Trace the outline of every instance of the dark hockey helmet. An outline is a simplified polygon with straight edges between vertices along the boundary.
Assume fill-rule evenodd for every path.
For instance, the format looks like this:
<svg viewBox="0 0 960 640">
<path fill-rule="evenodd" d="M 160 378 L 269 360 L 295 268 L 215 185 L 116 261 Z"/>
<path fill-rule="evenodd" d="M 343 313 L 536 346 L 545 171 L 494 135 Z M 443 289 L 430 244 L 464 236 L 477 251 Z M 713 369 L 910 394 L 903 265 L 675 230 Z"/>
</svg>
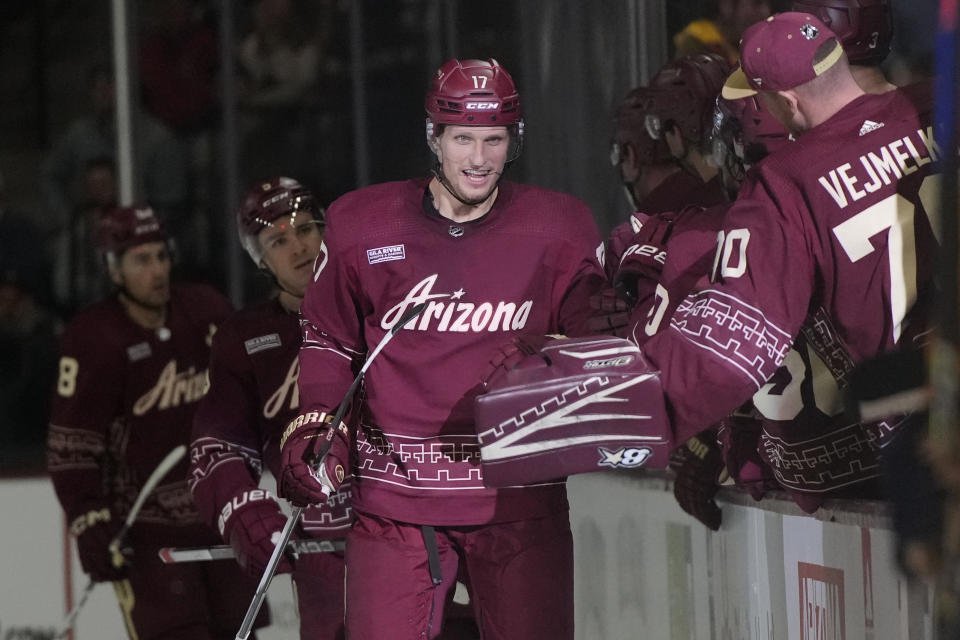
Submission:
<svg viewBox="0 0 960 640">
<path fill-rule="evenodd" d="M 128 249 L 151 242 L 169 242 L 169 236 L 163 221 L 149 205 L 134 205 L 133 206 L 117 207 L 102 214 L 97 218 L 94 236 L 94 245 L 97 252 L 105 256 L 111 255 L 118 256 Z"/>
<path fill-rule="evenodd" d="M 783 125 L 764 109 L 756 95 L 741 99 L 729 100 L 721 97 L 717 99 L 711 136 L 712 159 L 715 165 L 724 168 L 739 181 L 748 168 L 790 141 L 790 135 Z"/>
<path fill-rule="evenodd" d="M 262 259 L 262 251 L 257 239 L 258 234 L 264 229 L 273 225 L 274 221 L 282 217 L 299 215 L 302 211 L 320 223 L 324 223 L 324 210 L 315 199 L 312 192 L 295 179 L 281 176 L 257 184 L 248 191 L 236 215 L 238 234 L 241 244 L 258 267 Z"/>
<path fill-rule="evenodd" d="M 509 160 L 515 159 L 519 155 L 523 134 L 523 123 L 520 97 L 511 75 L 494 59 L 484 60 L 469 59 L 465 60 L 451 59 L 444 63 L 434 74 L 425 97 L 426 123 L 426 136 L 431 149 L 435 135 L 440 133 L 439 125 L 485 126 L 507 126 L 511 131 L 514 147 L 508 155 Z"/>
<path fill-rule="evenodd" d="M 893 32 L 893 23 L 889 0 L 794 0 L 791 11 L 809 13 L 817 17 L 837 35 L 851 63 L 859 65 L 878 65 L 886 58 L 890 51 Z"/>
<path fill-rule="evenodd" d="M 648 126 L 652 135 L 662 136 L 662 132 L 672 123 L 677 125 L 686 140 L 705 148 L 712 128 L 714 107 L 716 99 L 732 69 L 726 59 L 715 53 L 696 53 L 671 62 L 660 69 L 650 83 L 650 88 L 662 91 L 664 95 L 658 101 L 658 108 L 655 114 L 658 121 L 651 121 Z"/>
<path fill-rule="evenodd" d="M 655 127 L 659 127 L 660 119 L 658 113 L 664 112 L 668 109 L 671 97 L 668 93 L 646 87 L 638 87 L 627 93 L 614 115 L 614 136 L 610 159 L 614 166 L 619 165 L 623 158 L 624 145 L 629 145 L 634 150 L 639 165 L 646 166 L 675 160 L 665 140 Z M 650 132 L 653 127 L 656 138 Z"/>
</svg>

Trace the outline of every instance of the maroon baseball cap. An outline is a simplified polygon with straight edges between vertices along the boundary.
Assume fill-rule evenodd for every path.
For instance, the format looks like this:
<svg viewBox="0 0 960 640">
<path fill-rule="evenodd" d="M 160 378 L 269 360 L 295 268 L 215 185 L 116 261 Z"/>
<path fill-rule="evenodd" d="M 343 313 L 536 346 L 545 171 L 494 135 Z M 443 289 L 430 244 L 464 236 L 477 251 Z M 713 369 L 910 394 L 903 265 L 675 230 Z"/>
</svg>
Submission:
<svg viewBox="0 0 960 640">
<path fill-rule="evenodd" d="M 778 91 L 792 89 L 808 82 L 832 67 L 842 57 L 843 49 L 836 35 L 816 17 L 808 13 L 785 12 L 777 14 L 751 26 L 744 32 L 740 45 L 741 56 L 740 65 L 727 79 L 722 90 L 722 97 L 733 100 L 746 97 L 761 91 Z M 814 62 L 819 51 L 821 58 L 819 62 Z M 821 47 L 828 48 L 821 52 Z"/>
</svg>

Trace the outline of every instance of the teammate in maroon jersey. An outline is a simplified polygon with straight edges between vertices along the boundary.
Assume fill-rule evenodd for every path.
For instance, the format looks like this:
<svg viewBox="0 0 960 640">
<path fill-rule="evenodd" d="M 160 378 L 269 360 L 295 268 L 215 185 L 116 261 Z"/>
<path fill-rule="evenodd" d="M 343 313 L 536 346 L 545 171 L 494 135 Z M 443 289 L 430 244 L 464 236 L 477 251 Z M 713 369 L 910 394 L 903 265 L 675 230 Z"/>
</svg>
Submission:
<svg viewBox="0 0 960 640">
<path fill-rule="evenodd" d="M 588 299 L 603 284 L 599 235 L 587 205 L 574 197 L 500 179 L 507 164 L 518 156 L 523 138 L 520 98 L 509 74 L 495 61 L 453 59 L 436 71 L 426 97 L 427 141 L 436 158 L 433 177 L 376 185 L 343 196 L 328 209 L 328 234 L 303 305 L 305 341 L 300 355 L 302 416 L 288 427 L 282 447 L 281 493 L 297 505 L 321 502 L 337 485 L 353 455 L 355 523 L 347 539 L 347 631 L 352 638 L 438 638 L 458 571 L 465 576 L 479 627 L 484 638 L 572 638 L 572 544 L 564 482 L 497 490 L 484 488 L 471 406 L 491 354 L 514 335 L 565 332 L 574 336 L 587 332 L 591 311 Z M 325 414 L 333 413 L 354 376 L 355 365 L 417 303 L 426 303 L 425 311 L 401 330 L 370 365 L 358 424 L 350 427 L 356 441 L 352 453 L 343 429 L 337 429 L 330 453 L 314 476 L 306 464 L 319 435 L 327 432 Z"/>
<path fill-rule="evenodd" d="M 630 338 L 641 347 L 652 336 L 652 327 L 662 331 L 666 324 L 654 314 L 670 316 L 678 304 L 695 285 L 699 276 L 711 267 L 716 245 L 716 237 L 730 202 L 707 208 L 695 206 L 653 216 L 633 214 L 639 229 L 627 247 L 615 278 L 617 289 L 635 306 L 634 318 L 650 319 L 650 324 L 635 322 Z M 671 456 L 671 469 L 675 472 L 674 493 L 679 505 L 715 531 L 720 526 L 720 511 L 714 500 L 718 488 L 718 480 L 724 472 L 724 456 L 730 463 L 727 469 L 738 484 L 747 488 L 756 496 L 762 495 L 763 489 L 772 479 L 757 453 L 756 437 L 748 442 L 740 432 L 734 438 L 727 426 L 735 421 L 743 432 L 755 424 L 742 414 L 723 420 L 719 426 L 726 446 L 723 456 L 717 438 L 718 426 L 713 426 L 677 447 Z M 761 107 L 755 95 L 735 101 L 718 98 L 709 139 L 712 163 L 719 168 L 723 182 L 735 194 L 743 181 L 746 171 L 764 157 L 790 141 L 786 129 Z M 674 302 L 667 305 L 657 304 L 663 297 Z"/>
<path fill-rule="evenodd" d="M 280 465 L 279 440 L 284 427 L 297 413 L 300 401 L 297 386 L 300 344 L 299 309 L 323 240 L 324 212 L 310 191 L 291 178 L 278 177 L 251 187 L 236 215 L 240 241 L 256 265 L 272 277 L 279 292 L 274 298 L 233 314 L 220 328 L 211 346 L 210 389 L 200 404 L 194 419 L 190 486 L 202 517 L 232 546 L 242 567 L 252 576 L 260 578 L 286 521 L 274 496 L 258 487 L 263 467 L 278 477 Z M 293 572 L 300 618 L 300 638 L 321 639 L 343 637 L 343 555 L 322 553 L 281 560 L 280 572 Z M 319 505 L 308 509 L 298 524 L 297 538 L 343 538 L 351 524 L 348 486 Z"/>
<path fill-rule="evenodd" d="M 687 206 L 711 206 L 728 200 L 716 167 L 711 164 L 709 144 L 715 101 L 731 68 L 723 58 L 715 54 L 699 53 L 671 62 L 658 71 L 648 87 L 639 87 L 628 93 L 615 116 L 616 130 L 610 160 L 617 168 L 629 202 L 634 211 L 649 215 L 678 211 Z M 612 231 L 606 243 L 606 268 L 611 279 L 616 270 L 621 256 L 640 226 L 636 217 L 632 216 Z"/>
<path fill-rule="evenodd" d="M 256 586 L 234 565 L 221 563 L 167 566 L 160 563 L 156 550 L 163 546 L 207 546 L 219 540 L 202 522 L 188 493 L 186 460 L 175 467 L 149 497 L 126 538 L 133 552 L 127 566 L 115 567 L 107 546 L 122 524 L 144 481 L 173 447 L 189 444 L 192 419 L 198 402 L 207 390 L 207 367 L 211 337 L 231 309 L 228 301 L 208 286 L 170 284 L 170 254 L 166 229 L 150 207 L 121 207 L 99 219 L 96 243 L 118 292 L 78 313 L 65 329 L 48 439 L 48 469 L 77 543 L 83 569 L 96 581 L 113 581 L 130 638 L 232 638 Z"/>
<path fill-rule="evenodd" d="M 813 15 L 790 12 L 752 26 L 743 36 L 741 68 L 729 77 L 723 92 L 728 99 L 758 95 L 764 106 L 798 138 L 759 163 L 748 175 L 738 198 L 723 219 L 710 267 L 670 315 L 658 312 L 673 302 L 662 295 L 648 317 L 638 318 L 637 331 L 652 334 L 643 347 L 661 385 L 674 442 L 682 442 L 751 398 L 767 419 L 764 452 L 780 483 L 812 496 L 865 480 L 877 470 L 866 463 L 896 430 L 897 421 L 850 426 L 844 439 L 804 411 L 810 388 L 795 377 L 774 377 L 783 364 L 790 373 L 789 350 L 801 333 L 841 389 L 852 364 L 896 348 L 909 348 L 915 336 L 927 329 L 927 309 L 933 294 L 932 265 L 937 248 L 928 200 L 937 188 L 936 162 L 946 151 L 934 142 L 930 103 L 923 91 L 912 88 L 877 95 L 865 94 L 855 81 L 836 37 Z M 552 476 L 548 450 L 539 456 L 540 469 L 528 454 L 516 467 L 530 470 L 530 483 Z M 561 435 L 574 438 L 578 427 L 569 424 Z M 513 443 L 526 435 L 512 433 Z"/>
</svg>

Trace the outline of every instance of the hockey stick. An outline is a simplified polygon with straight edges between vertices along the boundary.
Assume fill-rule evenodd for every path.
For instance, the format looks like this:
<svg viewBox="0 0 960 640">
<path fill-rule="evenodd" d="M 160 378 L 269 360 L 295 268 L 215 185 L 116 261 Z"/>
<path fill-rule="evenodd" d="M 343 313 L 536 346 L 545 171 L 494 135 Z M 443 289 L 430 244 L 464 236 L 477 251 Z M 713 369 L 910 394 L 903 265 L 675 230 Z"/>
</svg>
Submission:
<svg viewBox="0 0 960 640">
<path fill-rule="evenodd" d="M 424 310 L 427 303 L 416 304 L 409 312 L 403 315 L 384 336 L 367 358 L 339 405 L 327 433 L 313 462 L 313 470 L 318 469 L 331 446 L 334 430 L 338 428 L 350 404 L 353 396 L 372 362 L 394 335 Z M 294 527 L 304 511 L 304 507 L 295 507 L 288 519 L 261 578 L 256 591 L 234 640 L 247 640 L 256 617 L 265 598 L 267 590 L 279 564 L 280 557 L 290 541 Z"/>
<path fill-rule="evenodd" d="M 232 559 L 236 557 L 233 548 L 228 545 L 216 545 L 207 547 L 166 547 L 159 549 L 158 554 L 164 564 Z M 286 550 L 296 555 L 344 551 L 345 543 L 342 539 L 330 540 L 311 540 L 290 540 Z"/>
<path fill-rule="evenodd" d="M 122 543 L 129 529 L 132 525 L 146 500 L 166 474 L 186 455 L 186 446 L 181 444 L 168 453 L 149 476 L 138 494 L 121 528 L 108 545 L 114 565 L 118 567 L 123 563 L 121 548 Z M 64 620 L 64 626 L 59 634 L 55 635 L 55 640 L 63 639 L 73 627 L 80 612 L 87 600 L 96 583 L 90 578 L 77 604 L 67 615 Z"/>
</svg>

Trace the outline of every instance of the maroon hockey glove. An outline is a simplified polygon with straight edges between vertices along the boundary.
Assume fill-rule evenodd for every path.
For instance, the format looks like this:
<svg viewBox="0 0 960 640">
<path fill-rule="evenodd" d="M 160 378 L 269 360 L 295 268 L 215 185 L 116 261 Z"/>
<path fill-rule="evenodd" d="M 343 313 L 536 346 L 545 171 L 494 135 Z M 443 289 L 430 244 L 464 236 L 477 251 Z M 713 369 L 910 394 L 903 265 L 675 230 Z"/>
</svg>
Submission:
<svg viewBox="0 0 960 640">
<path fill-rule="evenodd" d="M 724 470 L 723 458 L 717 441 L 715 429 L 708 429 L 693 437 L 671 452 L 669 467 L 677 475 L 674 484 L 674 496 L 683 510 L 697 519 L 709 528 L 715 531 L 719 529 L 721 521 L 721 511 L 714 498 L 720 487 L 720 477 Z"/>
<path fill-rule="evenodd" d="M 761 456 L 759 449 L 762 430 L 762 425 L 759 419 L 740 415 L 727 417 L 719 422 L 717 438 L 721 446 L 725 467 L 737 486 L 747 491 L 754 500 L 761 500 L 769 489 L 776 489 L 780 488 L 770 468 Z"/>
<path fill-rule="evenodd" d="M 114 519 L 109 508 L 104 506 L 92 508 L 71 520 L 70 530 L 77 540 L 77 548 L 83 570 L 95 582 L 112 581 L 122 579 L 125 574 L 125 564 L 114 558 L 109 548 L 111 542 L 122 526 L 122 522 Z"/>
<path fill-rule="evenodd" d="M 274 550 L 275 544 L 280 537 L 286 521 L 275 498 L 267 491 L 263 489 L 244 490 L 225 504 L 221 510 L 218 525 L 223 539 L 230 544 L 240 565 L 248 575 L 257 578 L 262 575 Z M 292 565 L 288 559 L 281 557 L 276 573 L 288 573 L 292 571 Z"/>
<path fill-rule="evenodd" d="M 631 244 L 624 252 L 614 278 L 614 287 L 618 296 L 622 298 L 632 308 L 653 296 L 665 262 L 667 242 L 673 227 L 674 214 L 662 214 L 648 218 L 633 239 Z"/>
<path fill-rule="evenodd" d="M 281 470 L 278 485 L 278 493 L 296 506 L 302 507 L 325 502 L 330 495 L 337 492 L 345 477 L 349 468 L 350 440 L 348 427 L 342 422 L 335 430 L 329 424 L 333 417 L 323 412 L 312 411 L 301 415 L 289 423 L 281 439 Z M 329 440 L 331 445 L 316 471 L 313 467 L 315 459 L 325 440 Z"/>
<path fill-rule="evenodd" d="M 593 313 L 588 322 L 588 329 L 591 335 L 611 335 L 622 338 L 626 338 L 630 324 L 630 313 L 631 307 L 623 300 L 618 297 L 616 292 L 612 287 L 603 289 L 600 293 L 590 297 L 589 301 Z"/>
<path fill-rule="evenodd" d="M 552 336 L 533 334 L 514 336 L 511 341 L 500 346 L 491 356 L 486 369 L 481 377 L 481 383 L 484 391 L 488 391 L 499 383 L 500 379 L 526 357 L 538 354 L 541 348 Z"/>
</svg>

